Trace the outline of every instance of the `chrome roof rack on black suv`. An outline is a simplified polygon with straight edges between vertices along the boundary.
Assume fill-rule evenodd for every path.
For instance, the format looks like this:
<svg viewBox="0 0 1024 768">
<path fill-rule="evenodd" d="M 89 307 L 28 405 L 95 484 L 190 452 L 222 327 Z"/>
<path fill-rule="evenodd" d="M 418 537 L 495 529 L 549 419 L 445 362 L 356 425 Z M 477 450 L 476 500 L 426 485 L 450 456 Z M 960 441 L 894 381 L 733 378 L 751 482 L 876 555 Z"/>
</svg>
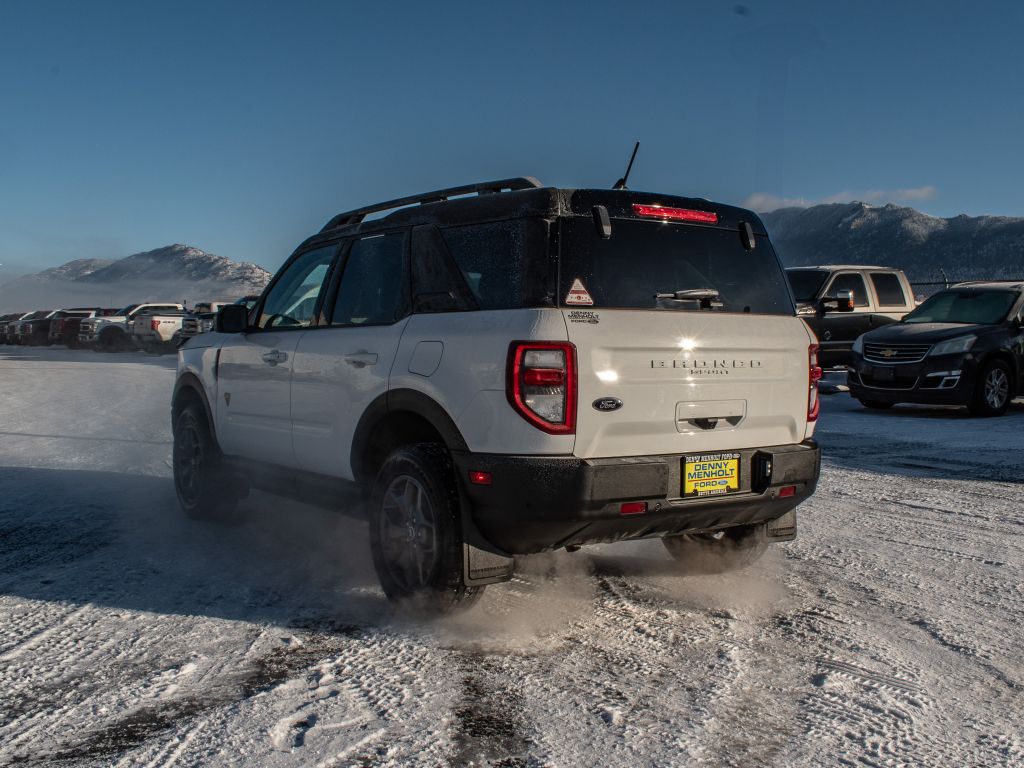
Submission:
<svg viewBox="0 0 1024 768">
<path fill-rule="evenodd" d="M 375 204 L 337 214 L 323 227 L 322 232 L 341 227 L 356 225 L 362 222 L 367 215 L 412 205 L 446 201 L 451 197 L 476 193 L 481 195 L 520 190 L 542 188 L 542 183 L 533 177 L 526 176 L 459 186 L 424 193 Z"/>
</svg>

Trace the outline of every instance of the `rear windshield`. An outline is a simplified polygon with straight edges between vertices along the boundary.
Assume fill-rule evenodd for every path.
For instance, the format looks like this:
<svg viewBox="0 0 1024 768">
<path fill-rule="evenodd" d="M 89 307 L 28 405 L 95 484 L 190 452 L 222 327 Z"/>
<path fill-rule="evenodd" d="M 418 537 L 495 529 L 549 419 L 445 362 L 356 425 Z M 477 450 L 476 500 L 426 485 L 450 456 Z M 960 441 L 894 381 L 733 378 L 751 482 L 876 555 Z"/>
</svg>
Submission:
<svg viewBox="0 0 1024 768">
<path fill-rule="evenodd" d="M 826 270 L 796 269 L 785 271 L 795 298 L 799 302 L 813 302 L 830 272 Z"/>
<path fill-rule="evenodd" d="M 559 300 L 567 307 L 579 303 L 580 287 L 589 295 L 594 307 L 691 311 L 700 310 L 700 302 L 656 299 L 654 294 L 706 289 L 717 292 L 718 311 L 776 315 L 793 315 L 795 311 L 782 269 L 767 238 L 759 235 L 754 251 L 745 250 L 738 231 L 708 227 L 617 219 L 612 221 L 612 236 L 606 240 L 598 236 L 593 220 L 589 218 L 564 219 L 562 226 Z M 576 298 L 567 301 L 572 290 Z"/>
<path fill-rule="evenodd" d="M 932 296 L 905 317 L 903 322 L 910 323 L 996 324 L 1004 320 L 1017 299 L 1018 293 L 1011 291 L 979 290 L 974 289 L 953 289 L 942 291 Z"/>
</svg>

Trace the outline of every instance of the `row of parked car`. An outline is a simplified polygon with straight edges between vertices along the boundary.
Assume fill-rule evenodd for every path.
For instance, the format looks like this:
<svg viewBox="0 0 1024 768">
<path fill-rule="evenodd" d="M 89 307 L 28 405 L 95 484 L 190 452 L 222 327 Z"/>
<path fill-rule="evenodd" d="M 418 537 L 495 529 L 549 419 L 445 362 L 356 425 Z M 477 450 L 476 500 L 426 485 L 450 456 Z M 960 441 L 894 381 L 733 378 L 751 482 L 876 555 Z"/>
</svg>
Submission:
<svg viewBox="0 0 1024 768">
<path fill-rule="evenodd" d="M 850 394 L 868 408 L 887 409 L 898 403 L 966 406 L 974 416 L 999 416 L 1007 411 L 1012 400 L 1024 394 L 1024 281 L 1014 280 L 965 282 L 947 287 L 918 304 L 902 271 L 878 267 L 842 265 L 788 269 L 787 274 L 801 316 L 819 338 L 821 365 L 846 369 Z"/>
<path fill-rule="evenodd" d="M 33 346 L 60 344 L 72 349 L 90 347 L 99 351 L 114 352 L 139 349 L 154 353 L 173 353 L 184 339 L 212 330 L 215 313 L 230 302 L 201 302 L 189 309 L 184 304 L 168 303 L 136 303 L 120 309 L 89 307 L 78 307 L 0 314 L 0 343 Z M 235 303 L 251 306 L 258 297 L 245 295 Z"/>
</svg>

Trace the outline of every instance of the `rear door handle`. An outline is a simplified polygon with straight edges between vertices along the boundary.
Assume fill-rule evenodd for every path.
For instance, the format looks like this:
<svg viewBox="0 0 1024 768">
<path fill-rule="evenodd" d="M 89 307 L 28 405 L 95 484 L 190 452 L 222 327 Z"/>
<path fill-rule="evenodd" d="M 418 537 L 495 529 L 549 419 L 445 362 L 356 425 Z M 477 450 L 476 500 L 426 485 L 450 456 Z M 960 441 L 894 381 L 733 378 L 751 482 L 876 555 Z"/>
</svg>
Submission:
<svg viewBox="0 0 1024 768">
<path fill-rule="evenodd" d="M 378 356 L 376 353 L 361 352 L 344 355 L 345 362 L 357 368 L 362 368 L 367 366 L 376 364 L 378 360 Z"/>
<path fill-rule="evenodd" d="M 288 357 L 287 353 L 284 353 L 277 350 L 273 350 L 262 355 L 262 359 L 271 366 L 273 366 L 286 361 Z"/>
</svg>

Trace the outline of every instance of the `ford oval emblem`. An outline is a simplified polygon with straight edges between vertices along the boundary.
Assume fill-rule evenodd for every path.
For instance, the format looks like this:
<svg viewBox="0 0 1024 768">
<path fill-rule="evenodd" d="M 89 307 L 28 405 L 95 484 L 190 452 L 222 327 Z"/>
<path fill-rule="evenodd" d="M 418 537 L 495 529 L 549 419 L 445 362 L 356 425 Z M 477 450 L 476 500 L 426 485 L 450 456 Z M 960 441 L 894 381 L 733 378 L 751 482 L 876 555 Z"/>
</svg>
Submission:
<svg viewBox="0 0 1024 768">
<path fill-rule="evenodd" d="M 599 411 L 613 411 L 621 408 L 623 404 L 620 399 L 612 397 L 603 397 L 595 400 L 592 404 L 593 408 Z"/>
</svg>

